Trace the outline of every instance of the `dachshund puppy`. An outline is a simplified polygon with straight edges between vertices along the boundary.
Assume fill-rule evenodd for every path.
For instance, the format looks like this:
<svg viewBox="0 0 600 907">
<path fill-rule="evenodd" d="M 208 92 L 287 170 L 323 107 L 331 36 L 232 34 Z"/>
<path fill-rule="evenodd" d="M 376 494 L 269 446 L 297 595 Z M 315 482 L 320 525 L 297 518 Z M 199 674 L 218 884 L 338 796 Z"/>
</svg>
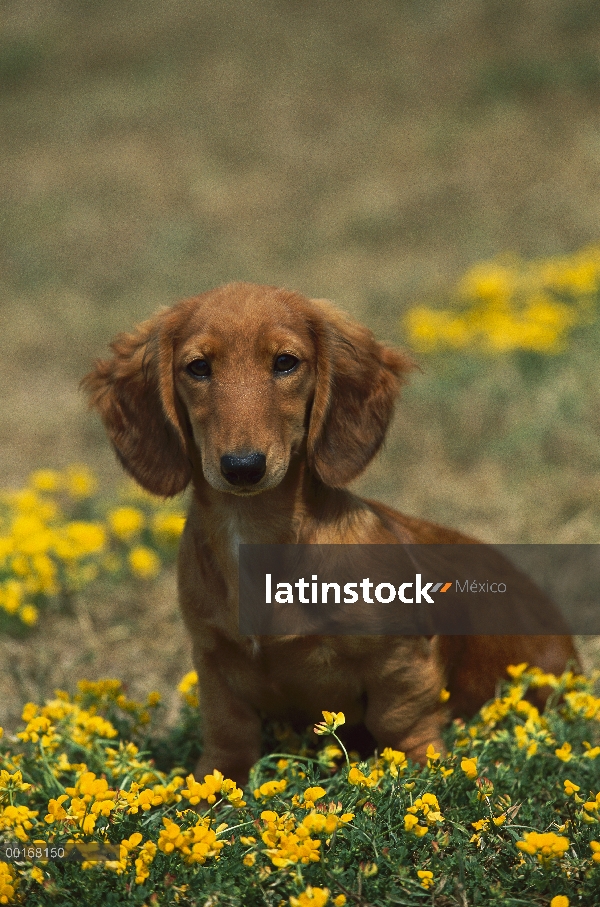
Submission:
<svg viewBox="0 0 600 907">
<path fill-rule="evenodd" d="M 262 716 L 302 716 L 307 722 L 320 720 L 322 708 L 343 711 L 349 725 L 364 724 L 380 748 L 390 746 L 423 763 L 428 745 L 441 746 L 440 729 L 451 714 L 474 713 L 493 693 L 508 664 L 526 662 L 558 674 L 577 656 L 568 636 L 424 637 L 411 636 L 243 637 L 238 630 L 238 544 L 357 544 L 472 543 L 456 531 L 404 516 L 383 504 L 357 497 L 345 487 L 363 471 L 382 445 L 398 393 L 413 365 L 406 356 L 377 342 L 369 330 L 348 318 L 329 303 L 275 287 L 236 282 L 183 301 L 114 340 L 111 359 L 98 361 L 83 383 L 124 468 L 149 492 L 165 497 L 180 494 L 191 482 L 194 493 L 178 556 L 179 605 L 193 642 L 193 658 L 199 679 L 205 748 L 196 772 L 199 778 L 216 768 L 238 783 L 245 784 L 250 767 L 260 756 Z M 451 691 L 447 707 L 439 701 L 443 686 Z"/>
</svg>

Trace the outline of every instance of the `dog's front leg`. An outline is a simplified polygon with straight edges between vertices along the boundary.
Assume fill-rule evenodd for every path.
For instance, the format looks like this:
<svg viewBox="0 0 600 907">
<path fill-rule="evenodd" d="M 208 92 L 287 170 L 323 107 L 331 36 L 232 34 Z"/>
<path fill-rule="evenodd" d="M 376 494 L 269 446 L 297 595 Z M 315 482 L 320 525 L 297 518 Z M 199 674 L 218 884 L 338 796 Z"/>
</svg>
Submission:
<svg viewBox="0 0 600 907">
<path fill-rule="evenodd" d="M 253 707 L 238 696 L 231 688 L 211 653 L 198 653 L 195 658 L 200 694 L 200 709 L 203 725 L 203 752 L 194 772 L 195 777 L 201 781 L 216 768 L 226 777 L 243 786 L 247 783 L 249 770 L 261 756 L 261 724 L 259 715 Z"/>
<path fill-rule="evenodd" d="M 437 658 L 435 648 L 428 640 L 424 639 L 415 642 L 412 652 L 399 651 L 383 665 L 381 674 L 368 685 L 365 724 L 376 740 L 380 749 L 387 747 L 402 751 L 413 761 L 425 764 L 427 757 L 427 749 L 431 745 L 439 752 L 443 752 L 441 729 L 446 722 L 447 710 L 440 700 L 440 693 L 444 685 L 444 676 Z"/>
</svg>

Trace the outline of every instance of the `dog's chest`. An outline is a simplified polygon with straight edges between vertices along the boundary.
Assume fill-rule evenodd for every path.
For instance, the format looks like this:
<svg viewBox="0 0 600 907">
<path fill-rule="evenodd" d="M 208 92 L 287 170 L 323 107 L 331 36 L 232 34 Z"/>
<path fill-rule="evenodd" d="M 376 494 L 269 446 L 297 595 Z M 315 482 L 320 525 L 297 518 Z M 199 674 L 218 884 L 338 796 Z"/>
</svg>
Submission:
<svg viewBox="0 0 600 907">
<path fill-rule="evenodd" d="M 306 715 L 309 720 L 319 720 L 322 707 L 344 712 L 355 720 L 361 720 L 363 678 L 327 641 L 308 643 L 306 639 L 284 639 L 280 641 L 272 638 L 257 638 L 254 650 L 250 640 L 244 643 L 245 655 L 228 665 L 228 682 L 238 695 L 264 714 L 281 717 L 291 712 Z"/>
</svg>

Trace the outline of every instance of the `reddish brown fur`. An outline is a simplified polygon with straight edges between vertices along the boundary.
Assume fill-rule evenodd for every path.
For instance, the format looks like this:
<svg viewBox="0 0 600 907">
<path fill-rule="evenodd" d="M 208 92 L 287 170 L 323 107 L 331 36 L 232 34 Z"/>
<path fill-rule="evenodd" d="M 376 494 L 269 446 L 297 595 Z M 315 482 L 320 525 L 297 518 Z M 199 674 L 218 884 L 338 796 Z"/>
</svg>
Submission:
<svg viewBox="0 0 600 907">
<path fill-rule="evenodd" d="M 473 713 L 493 692 L 507 665 L 524 661 L 558 673 L 576 653 L 569 637 L 269 637 L 253 640 L 238 634 L 237 548 L 239 543 L 456 543 L 473 541 L 454 531 L 404 516 L 382 504 L 358 498 L 344 487 L 363 471 L 382 444 L 400 386 L 412 365 L 405 356 L 376 342 L 371 333 L 325 302 L 276 288 L 239 283 L 227 285 L 174 306 L 113 341 L 113 359 L 99 362 L 83 381 L 124 466 L 145 489 L 162 496 L 175 495 L 192 482 L 193 498 L 179 554 L 179 596 L 183 617 L 192 637 L 194 661 L 199 677 L 206 749 L 196 771 L 199 777 L 216 768 L 240 783 L 246 780 L 250 766 L 260 755 L 260 722 L 263 715 L 301 714 L 307 721 L 320 720 L 322 708 L 345 712 L 349 724 L 364 722 L 380 746 L 391 746 L 422 762 L 428 743 L 440 747 L 440 730 L 450 711 L 439 703 L 439 691 L 447 685 L 453 713 Z M 219 469 L 221 455 L 263 451 L 267 457 L 266 474 L 252 488 L 230 486 Z M 273 375 L 274 358 L 289 353 L 301 360 L 297 370 L 283 377 Z M 186 364 L 199 357 L 211 361 L 212 377 L 199 381 L 186 372 Z"/>
</svg>

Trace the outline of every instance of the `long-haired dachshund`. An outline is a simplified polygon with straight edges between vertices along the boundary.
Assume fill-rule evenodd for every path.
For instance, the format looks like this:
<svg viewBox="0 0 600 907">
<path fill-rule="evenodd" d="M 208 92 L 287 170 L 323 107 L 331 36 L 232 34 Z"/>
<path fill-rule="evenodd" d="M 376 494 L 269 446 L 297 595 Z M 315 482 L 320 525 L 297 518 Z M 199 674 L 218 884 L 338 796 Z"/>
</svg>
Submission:
<svg viewBox="0 0 600 907">
<path fill-rule="evenodd" d="M 111 359 L 99 361 L 83 382 L 125 469 L 147 490 L 162 497 L 176 495 L 192 482 L 193 496 L 180 548 L 178 574 L 180 606 L 193 642 L 193 657 L 199 680 L 205 749 L 196 771 L 199 778 L 216 768 L 239 783 L 245 783 L 250 767 L 260 756 L 262 716 L 304 715 L 307 722 L 321 719 L 321 709 L 343 710 L 348 724 L 364 724 L 380 747 L 391 746 L 422 762 L 429 744 L 440 746 L 440 730 L 450 713 L 473 713 L 492 695 L 508 664 L 527 662 L 559 674 L 576 656 L 570 636 L 422 637 L 242 637 L 238 628 L 238 547 L 240 543 L 287 544 L 374 543 L 387 544 L 472 542 L 458 532 L 403 515 L 382 504 L 357 497 L 345 487 L 363 471 L 382 445 L 398 393 L 412 365 L 406 356 L 377 342 L 371 332 L 326 302 L 270 286 L 233 283 L 184 301 L 114 339 Z M 443 686 L 451 692 L 447 707 L 439 699 Z"/>
</svg>

